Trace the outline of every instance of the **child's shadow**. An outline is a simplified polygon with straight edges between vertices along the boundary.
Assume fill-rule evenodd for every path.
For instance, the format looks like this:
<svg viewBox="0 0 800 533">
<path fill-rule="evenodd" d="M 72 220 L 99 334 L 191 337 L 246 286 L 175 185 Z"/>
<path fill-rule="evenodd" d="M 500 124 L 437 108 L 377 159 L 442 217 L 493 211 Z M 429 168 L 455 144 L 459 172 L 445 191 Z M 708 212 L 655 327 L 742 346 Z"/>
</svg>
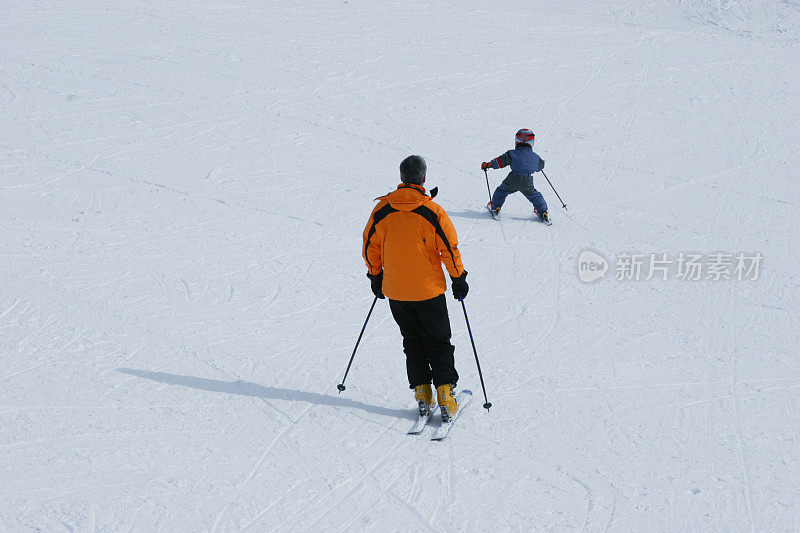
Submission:
<svg viewBox="0 0 800 533">
<path fill-rule="evenodd" d="M 404 410 L 375 406 L 338 396 L 334 396 L 298 390 L 269 387 L 249 382 L 239 380 L 230 382 L 218 380 L 170 374 L 161 372 L 152 372 L 138 369 L 118 368 L 118 372 L 171 385 L 176 385 L 200 390 L 275 400 L 283 400 L 305 402 L 320 405 L 358 409 L 374 414 L 400 418 L 416 419 L 416 414 L 412 409 Z"/>
</svg>

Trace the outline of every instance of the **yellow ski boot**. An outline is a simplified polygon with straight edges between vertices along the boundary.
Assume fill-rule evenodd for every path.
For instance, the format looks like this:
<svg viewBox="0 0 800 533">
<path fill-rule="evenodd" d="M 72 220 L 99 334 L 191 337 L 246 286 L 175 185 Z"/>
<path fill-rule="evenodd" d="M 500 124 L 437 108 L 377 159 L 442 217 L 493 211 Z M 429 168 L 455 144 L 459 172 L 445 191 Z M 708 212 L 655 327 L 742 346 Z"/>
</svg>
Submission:
<svg viewBox="0 0 800 533">
<path fill-rule="evenodd" d="M 418 403 L 420 416 L 426 416 L 433 410 L 434 404 L 433 394 L 431 384 L 423 384 L 415 387 L 415 398 Z"/>
<path fill-rule="evenodd" d="M 442 422 L 447 423 L 458 412 L 459 407 L 453 394 L 453 385 L 449 384 L 437 386 L 437 399 L 441 410 Z"/>
</svg>

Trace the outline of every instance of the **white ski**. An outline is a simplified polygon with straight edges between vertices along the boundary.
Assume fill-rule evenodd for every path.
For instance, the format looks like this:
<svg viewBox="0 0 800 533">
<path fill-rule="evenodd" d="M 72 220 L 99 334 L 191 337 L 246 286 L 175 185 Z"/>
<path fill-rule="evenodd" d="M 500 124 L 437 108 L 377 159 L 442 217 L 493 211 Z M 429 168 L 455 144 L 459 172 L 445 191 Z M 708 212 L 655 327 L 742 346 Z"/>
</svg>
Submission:
<svg viewBox="0 0 800 533">
<path fill-rule="evenodd" d="M 470 402 L 474 394 L 469 390 L 463 390 L 456 395 L 456 400 L 459 405 L 459 411 L 446 423 L 443 422 L 436 430 L 434 434 L 431 438 L 431 440 L 442 440 L 447 437 L 454 424 L 460 416 L 464 409 Z"/>
<path fill-rule="evenodd" d="M 428 414 L 419 416 L 417 420 L 408 432 L 408 434 L 418 434 L 422 432 L 428 423 L 434 415 L 438 414 L 439 410 L 439 406 L 435 404 Z"/>
</svg>

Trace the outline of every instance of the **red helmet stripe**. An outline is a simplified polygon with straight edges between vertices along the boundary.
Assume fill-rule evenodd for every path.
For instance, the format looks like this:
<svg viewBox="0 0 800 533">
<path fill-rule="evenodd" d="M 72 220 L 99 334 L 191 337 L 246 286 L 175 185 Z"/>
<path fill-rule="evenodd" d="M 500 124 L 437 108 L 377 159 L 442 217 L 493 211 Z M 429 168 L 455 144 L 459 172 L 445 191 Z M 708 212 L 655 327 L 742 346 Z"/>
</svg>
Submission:
<svg viewBox="0 0 800 533">
<path fill-rule="evenodd" d="M 534 133 L 529 129 L 525 128 L 518 131 L 516 135 L 516 140 L 519 142 L 527 142 L 535 139 Z"/>
</svg>

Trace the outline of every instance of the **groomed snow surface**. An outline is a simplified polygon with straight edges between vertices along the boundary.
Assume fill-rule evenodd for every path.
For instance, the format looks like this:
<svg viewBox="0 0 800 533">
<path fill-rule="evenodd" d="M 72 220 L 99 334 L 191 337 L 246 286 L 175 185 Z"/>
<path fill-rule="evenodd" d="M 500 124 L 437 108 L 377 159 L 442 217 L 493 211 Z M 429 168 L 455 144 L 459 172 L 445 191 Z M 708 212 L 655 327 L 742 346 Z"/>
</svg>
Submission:
<svg viewBox="0 0 800 533">
<path fill-rule="evenodd" d="M 797 1 L 395 1 L 63 2 L 3 2 L 0 36 L 0 530 L 268 531 L 796 531 L 800 520 L 799 206 L 800 8 Z M 465 301 L 493 409 L 487 414 L 461 308 L 448 294 L 460 387 L 477 394 L 446 441 L 405 435 L 414 417 L 399 333 L 384 300 L 376 305 L 342 395 L 336 391 L 372 299 L 360 253 L 361 233 L 376 198 L 397 186 L 399 161 L 414 152 L 428 158 L 428 180 L 456 226 L 472 292 Z M 486 184 L 479 164 L 509 149 L 520 127 L 534 129 L 547 174 L 570 209 L 564 210 L 540 173 L 535 182 L 551 206 L 552 228 L 533 222 L 530 204 L 520 195 L 510 196 L 497 223 L 485 214 Z M 614 258 L 624 253 L 718 252 L 763 254 L 759 280 L 616 280 Z M 606 278 L 587 285 L 578 279 L 577 256 L 588 248 L 609 259 Z M 491 171 L 492 189 L 506 173 Z"/>
</svg>

